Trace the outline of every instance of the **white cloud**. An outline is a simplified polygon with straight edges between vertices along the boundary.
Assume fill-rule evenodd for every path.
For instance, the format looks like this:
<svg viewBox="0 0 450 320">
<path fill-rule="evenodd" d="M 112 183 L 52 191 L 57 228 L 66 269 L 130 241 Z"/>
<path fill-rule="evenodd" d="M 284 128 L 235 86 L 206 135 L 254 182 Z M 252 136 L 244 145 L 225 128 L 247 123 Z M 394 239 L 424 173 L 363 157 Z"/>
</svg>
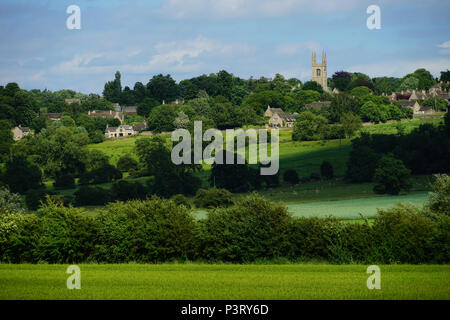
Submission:
<svg viewBox="0 0 450 320">
<path fill-rule="evenodd" d="M 355 6 L 360 5 L 361 1 L 355 0 L 342 1 L 328 0 L 315 1 L 305 0 L 166 0 L 160 11 L 164 14 L 176 19 L 187 18 L 195 18 L 199 16 L 210 18 L 232 18 L 253 16 L 272 17 L 294 12 L 319 12 L 342 11 L 353 9 Z"/>
<path fill-rule="evenodd" d="M 88 54 L 76 54 L 72 60 L 66 61 L 61 63 L 50 69 L 51 73 L 64 74 L 91 73 L 100 73 L 104 72 L 106 67 L 102 66 L 90 66 L 89 64 L 95 59 L 104 57 L 104 54 L 100 53 L 90 53 Z"/>
<path fill-rule="evenodd" d="M 450 54 L 450 41 L 445 41 L 447 42 L 443 42 L 443 43 L 438 45 L 437 47 L 442 49 L 438 51 L 440 52 L 438 53 L 443 54 Z"/>
<path fill-rule="evenodd" d="M 318 42 L 312 41 L 308 41 L 304 42 L 294 43 L 289 44 L 285 44 L 281 45 L 276 48 L 276 53 L 282 55 L 293 55 L 306 52 L 316 51 L 320 51 L 321 47 L 321 46 Z"/>
<path fill-rule="evenodd" d="M 372 77 L 386 76 L 401 77 L 405 76 L 406 74 L 411 73 L 420 68 L 424 68 L 431 72 L 434 76 L 438 77 L 441 71 L 449 68 L 450 64 L 450 58 L 444 59 L 431 59 L 404 61 L 405 60 L 395 61 L 391 61 L 372 64 L 368 64 L 352 66 L 346 69 L 351 72 L 362 72 L 367 74 Z"/>
</svg>

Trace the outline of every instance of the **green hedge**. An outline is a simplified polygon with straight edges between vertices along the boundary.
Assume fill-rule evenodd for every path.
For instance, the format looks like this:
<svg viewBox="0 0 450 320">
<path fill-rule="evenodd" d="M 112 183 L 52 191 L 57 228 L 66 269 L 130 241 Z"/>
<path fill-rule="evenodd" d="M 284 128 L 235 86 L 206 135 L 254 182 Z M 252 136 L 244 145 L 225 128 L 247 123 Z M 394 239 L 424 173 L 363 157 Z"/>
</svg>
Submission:
<svg viewBox="0 0 450 320">
<path fill-rule="evenodd" d="M 254 193 L 242 198 L 230 207 L 213 209 L 205 219 L 196 221 L 186 206 L 175 201 L 155 197 L 149 200 L 110 203 L 98 216 L 90 217 L 81 209 L 63 206 L 50 201 L 34 214 L 26 215 L 0 210 L 0 261 L 13 263 L 30 262 L 66 263 L 97 262 L 109 263 L 182 261 L 195 260 L 233 262 L 250 262 L 262 260 L 288 259 L 292 261 L 319 260 L 335 263 L 414 263 L 450 263 L 450 216 L 445 212 L 400 205 L 388 210 L 380 211 L 373 224 L 363 223 L 347 223 L 331 218 L 295 218 L 288 213 L 286 207 L 271 202 Z"/>
</svg>

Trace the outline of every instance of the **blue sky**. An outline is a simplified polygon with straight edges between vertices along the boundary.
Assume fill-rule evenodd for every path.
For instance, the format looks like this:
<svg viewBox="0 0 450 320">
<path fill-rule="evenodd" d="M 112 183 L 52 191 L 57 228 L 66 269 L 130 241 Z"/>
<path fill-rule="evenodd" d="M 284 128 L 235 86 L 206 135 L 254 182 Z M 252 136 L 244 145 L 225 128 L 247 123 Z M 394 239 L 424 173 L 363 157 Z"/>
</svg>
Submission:
<svg viewBox="0 0 450 320">
<path fill-rule="evenodd" d="M 311 50 L 317 51 L 319 60 L 323 49 L 327 50 L 328 76 L 339 70 L 364 72 L 371 76 L 402 76 L 424 66 L 438 77 L 441 70 L 450 69 L 450 0 L 433 1 L 399 0 L 350 0 L 344 1 L 316 0 L 57 0 L 0 0 L 0 85 L 15 81 L 24 89 L 71 89 L 87 93 L 101 93 L 105 82 L 113 79 L 116 69 L 122 72 L 122 85 L 133 86 L 136 81 L 146 82 L 157 73 L 170 74 L 178 81 L 206 73 L 218 72 L 223 69 L 243 78 L 266 76 L 271 77 L 277 73 L 307 81 L 311 78 Z M 370 30 L 366 27 L 367 7 L 373 4 L 381 8 L 381 30 Z M 81 30 L 66 29 L 67 7 L 74 4 L 81 8 Z"/>
</svg>

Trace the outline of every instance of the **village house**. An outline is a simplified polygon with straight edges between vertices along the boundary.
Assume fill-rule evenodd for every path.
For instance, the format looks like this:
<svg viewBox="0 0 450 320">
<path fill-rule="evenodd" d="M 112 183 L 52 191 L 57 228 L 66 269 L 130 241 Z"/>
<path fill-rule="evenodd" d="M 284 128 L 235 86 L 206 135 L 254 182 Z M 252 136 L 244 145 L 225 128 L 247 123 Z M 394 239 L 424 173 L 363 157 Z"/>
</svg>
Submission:
<svg viewBox="0 0 450 320">
<path fill-rule="evenodd" d="M 20 140 L 24 137 L 32 133 L 29 127 L 23 127 L 20 125 L 12 129 L 11 130 L 13 134 L 13 140 L 16 141 Z"/>
<path fill-rule="evenodd" d="M 122 110 L 122 111 L 124 114 L 125 115 L 136 115 L 137 113 L 137 107 L 135 106 L 127 106 L 129 107 L 124 107 Z"/>
<path fill-rule="evenodd" d="M 105 137 L 108 138 L 112 138 L 127 137 L 132 136 L 136 134 L 136 131 L 134 131 L 133 127 L 128 125 L 122 125 L 118 127 L 107 127 L 105 133 Z"/>
<path fill-rule="evenodd" d="M 268 105 L 267 109 L 264 114 L 265 117 L 269 117 L 269 125 L 275 127 L 279 127 L 283 128 L 288 127 L 288 128 L 293 127 L 293 125 L 296 120 L 294 116 L 288 113 L 286 113 L 280 108 L 272 108 Z"/>
<path fill-rule="evenodd" d="M 99 118 L 108 118 L 112 119 L 114 118 L 118 119 L 121 123 L 124 121 L 124 114 L 121 112 L 119 112 L 111 110 L 104 111 L 98 110 L 94 110 L 92 111 L 88 111 L 88 115 Z"/>
<path fill-rule="evenodd" d="M 55 121 L 61 120 L 61 119 L 63 115 L 63 113 L 47 113 L 47 116 L 50 120 Z"/>
<path fill-rule="evenodd" d="M 108 126 L 105 131 L 105 137 L 108 138 L 113 138 L 128 137 L 137 135 L 141 132 L 146 129 L 147 126 L 145 122 L 141 124 L 136 124 L 132 126 L 128 125 L 122 125 L 118 127 L 110 127 Z"/>
</svg>

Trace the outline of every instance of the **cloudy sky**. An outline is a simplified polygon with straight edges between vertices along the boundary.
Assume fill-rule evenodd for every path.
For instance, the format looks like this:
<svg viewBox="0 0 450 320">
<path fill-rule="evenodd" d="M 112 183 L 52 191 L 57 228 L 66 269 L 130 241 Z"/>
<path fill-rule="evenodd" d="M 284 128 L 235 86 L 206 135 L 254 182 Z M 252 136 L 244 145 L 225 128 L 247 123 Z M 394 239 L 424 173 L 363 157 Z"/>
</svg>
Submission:
<svg viewBox="0 0 450 320">
<path fill-rule="evenodd" d="M 423 66 L 437 76 L 441 70 L 450 69 L 450 0 L 369 0 L 114 0 L 0 0 L 0 85 L 15 81 L 24 89 L 71 89 L 87 93 L 92 92 L 101 93 L 105 82 L 113 78 L 116 69 L 122 72 L 122 85 L 133 86 L 136 81 L 146 83 L 155 73 L 171 74 L 177 81 L 206 73 L 217 72 L 223 69 L 243 78 L 266 76 L 270 77 L 277 73 L 305 81 L 310 79 L 311 50 L 317 51 L 319 60 L 323 48 L 327 51 L 328 75 L 340 70 L 365 72 L 371 76 L 402 76 Z M 381 30 L 369 30 L 366 25 L 368 5 L 377 4 L 381 10 Z M 65 10 L 71 5 L 78 5 L 81 10 L 81 30 L 68 30 L 66 26 L 68 15 Z"/>
</svg>

